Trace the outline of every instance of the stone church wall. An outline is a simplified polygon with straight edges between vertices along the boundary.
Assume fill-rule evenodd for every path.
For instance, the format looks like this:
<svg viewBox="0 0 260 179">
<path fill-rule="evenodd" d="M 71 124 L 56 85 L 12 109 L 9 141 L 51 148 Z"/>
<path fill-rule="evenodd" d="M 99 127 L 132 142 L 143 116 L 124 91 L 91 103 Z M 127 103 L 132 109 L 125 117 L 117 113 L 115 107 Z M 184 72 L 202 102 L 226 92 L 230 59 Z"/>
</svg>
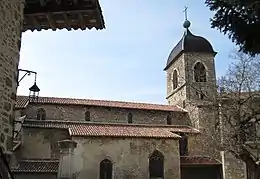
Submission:
<svg viewBox="0 0 260 179">
<path fill-rule="evenodd" d="M 130 139 L 126 138 L 122 139 L 118 138 L 81 138 L 77 137 L 72 139 L 79 144 L 75 150 L 75 158 L 76 163 L 74 165 L 76 168 L 77 172 L 79 172 L 78 179 L 85 179 L 87 175 L 90 178 L 99 178 L 99 166 L 101 161 L 105 159 L 109 159 L 113 164 L 113 179 L 127 179 L 131 178 L 148 179 L 149 177 L 149 157 L 152 153 L 156 149 L 160 151 L 164 156 L 164 169 L 165 173 L 164 179 L 180 179 L 180 170 L 179 166 L 180 164 L 179 157 L 178 140 L 168 139 L 156 139 L 146 138 L 148 139 L 134 138 Z"/>
<path fill-rule="evenodd" d="M 81 121 L 85 121 L 85 112 L 88 111 L 90 112 L 90 121 L 97 122 L 125 123 L 128 123 L 127 117 L 128 113 L 132 113 L 133 119 L 132 118 L 133 123 L 140 124 L 159 124 L 166 125 L 166 118 L 170 113 L 172 117 L 172 124 L 188 124 L 188 114 L 183 112 L 179 112 L 157 111 L 145 110 L 127 109 L 117 108 L 95 107 L 74 106 L 70 105 L 33 105 L 35 106 L 30 105 L 27 109 L 27 119 L 36 119 L 37 113 L 38 108 L 44 108 L 46 112 L 46 120 L 59 120 L 76 121 L 74 120 Z"/>
<path fill-rule="evenodd" d="M 0 145 L 4 150 L 4 152 L 9 152 L 9 155 L 12 150 L 12 143 L 13 125 L 14 115 L 13 110 L 15 103 L 16 94 L 17 88 L 17 74 L 20 55 L 21 35 L 21 31 L 23 19 L 23 14 L 24 0 L 1 0 L 0 3 L 0 75 L 0 124 Z"/>
<path fill-rule="evenodd" d="M 55 173 L 37 173 L 31 172 L 33 173 L 15 173 L 13 174 L 15 179 L 37 179 L 35 178 L 40 179 L 57 179 L 57 174 Z"/>
<path fill-rule="evenodd" d="M 44 159 L 55 158 L 59 158 L 59 156 L 58 141 L 70 138 L 68 131 L 69 130 L 61 129 L 52 129 L 32 128 L 23 128 L 22 133 L 22 145 L 19 152 L 21 153 L 21 158 L 26 159 Z"/>
</svg>

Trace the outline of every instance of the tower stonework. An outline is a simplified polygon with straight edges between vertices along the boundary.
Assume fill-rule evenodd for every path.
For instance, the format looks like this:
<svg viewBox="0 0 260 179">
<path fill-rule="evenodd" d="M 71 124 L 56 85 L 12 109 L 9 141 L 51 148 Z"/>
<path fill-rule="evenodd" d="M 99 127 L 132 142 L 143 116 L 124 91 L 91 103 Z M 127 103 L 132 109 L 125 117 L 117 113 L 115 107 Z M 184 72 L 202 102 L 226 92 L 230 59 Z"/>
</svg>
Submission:
<svg viewBox="0 0 260 179">
<path fill-rule="evenodd" d="M 187 29 L 179 43 L 176 45 L 169 56 L 165 70 L 167 73 L 167 97 L 168 103 L 173 105 L 176 104 L 185 108 L 189 104 L 199 104 L 211 101 L 215 97 L 217 89 L 216 88 L 216 78 L 214 57 L 216 53 L 213 49 L 209 42 L 205 39 L 194 35 Z M 177 80 L 177 86 L 175 84 Z M 200 47 L 199 45 L 203 45 Z M 199 65 L 199 69 L 197 68 Z"/>
<path fill-rule="evenodd" d="M 170 105 L 178 105 L 189 111 L 190 125 L 199 129 L 202 133 L 199 138 L 197 146 L 200 152 L 195 155 L 207 155 L 215 158 L 222 162 L 223 179 L 243 179 L 246 175 L 243 162 L 236 159 L 230 154 L 222 150 L 218 145 L 221 141 L 220 129 L 216 129 L 216 125 L 219 121 L 220 118 L 216 101 L 217 89 L 217 85 L 215 67 L 215 57 L 216 53 L 213 49 L 209 41 L 202 37 L 194 35 L 189 31 L 190 23 L 187 19 L 184 23 L 185 31 L 183 36 L 171 52 L 168 58 L 165 70 L 167 74 L 167 94 L 166 99 Z"/>
<path fill-rule="evenodd" d="M 183 36 L 176 46 L 174 47 L 169 56 L 165 69 L 164 69 L 167 73 L 167 100 L 170 105 L 178 105 L 184 108 L 189 112 L 190 120 L 190 125 L 199 129 L 205 134 L 200 139 L 205 145 L 209 145 L 201 149 L 202 155 L 208 155 L 220 159 L 219 151 L 217 151 L 214 145 L 216 141 L 212 140 L 212 134 L 216 134 L 214 128 L 213 129 L 214 124 L 218 118 L 217 110 L 214 109 L 214 99 L 216 99 L 217 90 L 216 83 L 215 63 L 214 58 L 216 53 L 210 43 L 204 38 L 199 36 L 193 35 L 189 29 L 190 22 L 185 20 L 184 27 L 186 28 Z M 214 136 L 217 141 L 219 136 Z M 206 141 L 213 141 L 209 142 Z"/>
<path fill-rule="evenodd" d="M 0 3 L 0 51 L 0 96 L 1 94 L 0 103 L 0 145 L 4 150 L 5 153 L 10 153 L 12 149 L 13 124 L 14 116 L 14 110 L 15 100 L 17 88 L 17 78 L 19 59 L 19 54 L 21 42 L 21 31 L 23 19 L 24 0 L 2 0 Z"/>
</svg>

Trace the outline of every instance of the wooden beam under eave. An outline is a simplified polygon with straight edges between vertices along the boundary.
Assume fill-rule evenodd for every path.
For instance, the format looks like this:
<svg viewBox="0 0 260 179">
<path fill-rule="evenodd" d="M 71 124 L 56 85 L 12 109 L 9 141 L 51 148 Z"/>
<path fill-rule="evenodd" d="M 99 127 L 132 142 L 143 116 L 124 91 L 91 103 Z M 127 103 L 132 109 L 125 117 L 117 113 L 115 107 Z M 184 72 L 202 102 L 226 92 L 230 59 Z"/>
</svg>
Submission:
<svg viewBox="0 0 260 179">
<path fill-rule="evenodd" d="M 78 16 L 80 21 L 81 29 L 81 30 L 85 30 L 86 28 L 85 22 L 83 17 L 82 13 L 77 13 Z"/>
<path fill-rule="evenodd" d="M 52 18 L 52 17 L 51 13 L 46 13 L 46 17 L 50 26 L 52 30 L 56 30 L 56 25 Z"/>
<path fill-rule="evenodd" d="M 71 30 L 71 24 L 68 18 L 66 13 L 63 13 L 64 20 L 67 25 L 67 29 L 70 30 Z"/>
<path fill-rule="evenodd" d="M 41 29 L 41 27 L 37 20 L 34 16 L 27 16 L 32 23 L 33 27 L 34 28 L 30 27 L 30 29 L 37 29 L 39 32 Z"/>
</svg>

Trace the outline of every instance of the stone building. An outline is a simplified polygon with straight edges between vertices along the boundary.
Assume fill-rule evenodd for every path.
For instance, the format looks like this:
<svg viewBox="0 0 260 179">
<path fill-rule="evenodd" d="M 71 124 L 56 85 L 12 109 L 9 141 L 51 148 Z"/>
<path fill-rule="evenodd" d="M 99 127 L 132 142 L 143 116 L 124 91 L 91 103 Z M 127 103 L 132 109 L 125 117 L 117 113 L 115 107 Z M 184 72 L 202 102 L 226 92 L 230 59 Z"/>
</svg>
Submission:
<svg viewBox="0 0 260 179">
<path fill-rule="evenodd" d="M 1 94 L 0 103 L 0 164 L 7 164 L 12 153 L 13 139 L 14 115 L 14 109 L 16 97 L 16 93 L 18 84 L 17 81 L 19 74 L 18 67 L 20 56 L 21 39 L 22 33 L 28 30 L 35 30 L 39 31 L 43 29 L 49 29 L 56 30 L 65 28 L 69 30 L 74 29 L 79 29 L 83 30 L 87 29 L 96 28 L 97 30 L 104 29 L 104 22 L 100 5 L 98 0 L 73 0 L 75 1 L 67 0 L 58 1 L 32 0 L 4 0 L 0 2 L 0 50 L 0 96 Z M 1 166 L 0 171 L 0 177 L 6 176 L 8 172 L 5 168 L 9 168 L 8 166 L 4 167 Z"/>
<path fill-rule="evenodd" d="M 14 155 L 12 162 L 12 170 L 16 178 L 70 178 L 82 179 L 87 177 L 91 178 L 110 179 L 142 178 L 189 179 L 197 178 L 206 179 L 241 179 L 245 177 L 244 164 L 217 149 L 212 137 L 216 132 L 213 128 L 213 124 L 218 117 L 217 110 L 212 107 L 212 101 L 215 97 L 217 90 L 214 58 L 216 54 L 212 46 L 205 38 L 193 35 L 189 29 L 186 21 L 184 35 L 170 53 L 165 69 L 167 76 L 167 105 L 98 100 L 45 97 L 39 97 L 37 102 L 29 102 L 27 96 L 17 96 L 15 111 L 16 120 L 15 135 L 13 147 Z"/>
<path fill-rule="evenodd" d="M 21 38 L 22 32 L 29 30 L 33 31 L 36 30 L 49 29 L 56 30 L 65 28 L 69 30 L 74 29 L 74 30 L 79 29 L 83 30 L 87 29 L 96 28 L 97 30 L 104 29 L 105 26 L 100 5 L 98 0 L 77 0 L 72 2 L 71 0 L 55 1 L 47 1 L 37 0 L 33 1 L 29 0 L 9 0 L 0 2 L 0 14 L 1 18 L 0 23 L 0 37 L 1 41 L 0 46 L 0 88 L 1 97 L 0 106 L 0 113 L 1 117 L 0 124 L 0 144 L 6 154 L 10 154 L 12 146 L 13 124 L 14 115 L 12 113 L 15 104 L 15 100 L 17 85 L 18 68 L 19 60 L 19 55 L 21 43 Z"/>
</svg>

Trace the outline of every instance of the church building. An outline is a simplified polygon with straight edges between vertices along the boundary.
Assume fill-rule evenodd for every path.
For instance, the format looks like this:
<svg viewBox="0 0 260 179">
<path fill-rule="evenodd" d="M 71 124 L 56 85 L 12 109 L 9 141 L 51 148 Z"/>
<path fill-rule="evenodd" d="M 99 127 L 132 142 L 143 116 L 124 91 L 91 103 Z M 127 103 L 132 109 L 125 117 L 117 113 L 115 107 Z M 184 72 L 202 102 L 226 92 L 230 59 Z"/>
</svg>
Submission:
<svg viewBox="0 0 260 179">
<path fill-rule="evenodd" d="M 243 179 L 245 176 L 243 163 L 227 156 L 216 148 L 211 138 L 213 121 L 218 117 L 215 109 L 211 107 L 209 99 L 213 99 L 217 93 L 215 66 L 214 58 L 216 53 L 209 41 L 202 37 L 194 35 L 190 30 L 190 22 L 186 20 L 184 24 L 184 33 L 181 39 L 170 53 L 168 60 L 164 69 L 167 74 L 167 96 L 168 104 L 156 104 L 98 100 L 49 97 L 39 97 L 32 102 L 27 96 L 17 96 L 16 103 L 16 116 L 13 147 L 12 170 L 16 179 L 48 178 L 53 179 L 59 178 L 92 179 L 163 179 Z"/>
</svg>

